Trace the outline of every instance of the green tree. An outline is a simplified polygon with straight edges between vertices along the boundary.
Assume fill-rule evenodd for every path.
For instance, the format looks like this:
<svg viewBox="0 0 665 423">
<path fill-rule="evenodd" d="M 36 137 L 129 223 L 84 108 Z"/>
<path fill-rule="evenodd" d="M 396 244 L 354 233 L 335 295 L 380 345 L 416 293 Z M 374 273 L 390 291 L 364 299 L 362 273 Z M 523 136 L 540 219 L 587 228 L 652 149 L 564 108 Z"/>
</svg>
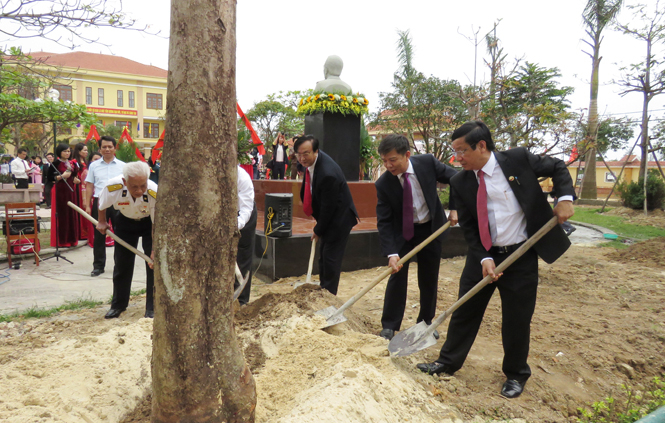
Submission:
<svg viewBox="0 0 665 423">
<path fill-rule="evenodd" d="M 57 73 L 57 69 L 49 68 L 46 72 L 42 68 L 42 64 L 23 54 L 19 48 L 10 48 L 8 56 L 3 56 L 0 51 L 0 131 L 2 142 L 11 144 L 17 147 L 21 142 L 18 131 L 12 137 L 11 128 L 20 131 L 20 126 L 28 123 L 45 124 L 55 124 L 60 129 L 73 127 L 77 124 L 88 126 L 97 120 L 94 114 L 88 113 L 85 105 L 51 100 L 48 93 L 52 86 Z"/>
<path fill-rule="evenodd" d="M 596 172 L 596 142 L 599 135 L 598 118 L 598 107 L 599 73 L 601 57 L 600 52 L 601 43 L 603 39 L 602 34 L 603 30 L 612 22 L 622 6 L 623 0 L 589 0 L 583 12 L 583 19 L 589 39 L 583 41 L 591 48 L 593 52 L 585 52 L 592 60 L 592 67 L 590 85 L 590 100 L 586 135 L 584 141 L 584 150 L 586 150 L 584 178 L 582 184 L 581 198 L 588 198 L 595 199 L 597 195 Z"/>
<path fill-rule="evenodd" d="M 493 130 L 495 139 L 500 148 L 525 147 L 532 151 L 550 151 L 559 143 L 564 141 L 570 132 L 570 120 L 574 117 L 569 110 L 568 96 L 574 91 L 572 87 L 560 86 L 556 80 L 560 75 L 558 68 L 545 68 L 529 62 L 522 64 L 517 60 L 514 68 L 505 75 L 500 75 L 495 82 L 495 97 L 486 102 L 482 115 Z"/>
<path fill-rule="evenodd" d="M 254 128 L 265 145 L 271 149 L 273 142 L 277 136 L 278 132 L 282 132 L 286 134 L 287 138 L 303 133 L 304 129 L 304 119 L 296 114 L 298 100 L 307 94 L 299 91 L 290 91 L 285 93 L 280 91 L 280 92 L 268 95 L 267 99 L 254 104 L 254 105 L 246 114 L 249 120 L 253 122 Z"/>
</svg>

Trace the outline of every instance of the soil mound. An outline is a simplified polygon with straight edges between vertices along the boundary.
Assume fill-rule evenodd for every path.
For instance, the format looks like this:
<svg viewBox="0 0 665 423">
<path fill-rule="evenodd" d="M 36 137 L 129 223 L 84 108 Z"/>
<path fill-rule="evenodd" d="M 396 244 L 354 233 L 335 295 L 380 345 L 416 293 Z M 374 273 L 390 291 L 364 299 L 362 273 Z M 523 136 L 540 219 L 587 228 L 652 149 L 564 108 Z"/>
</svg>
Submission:
<svg viewBox="0 0 665 423">
<path fill-rule="evenodd" d="M 665 257 L 665 237 L 659 237 L 634 244 L 625 249 L 615 251 L 608 254 L 608 259 L 624 263 L 642 264 L 646 266 L 660 268 L 665 268 L 665 260 L 662 258 Z"/>
<path fill-rule="evenodd" d="M 665 227 L 665 211 L 660 209 L 650 210 L 647 216 L 645 216 L 643 210 L 632 209 L 625 207 L 618 207 L 607 211 L 604 214 L 616 216 L 620 216 L 626 219 L 626 223 L 661 228 Z"/>
</svg>

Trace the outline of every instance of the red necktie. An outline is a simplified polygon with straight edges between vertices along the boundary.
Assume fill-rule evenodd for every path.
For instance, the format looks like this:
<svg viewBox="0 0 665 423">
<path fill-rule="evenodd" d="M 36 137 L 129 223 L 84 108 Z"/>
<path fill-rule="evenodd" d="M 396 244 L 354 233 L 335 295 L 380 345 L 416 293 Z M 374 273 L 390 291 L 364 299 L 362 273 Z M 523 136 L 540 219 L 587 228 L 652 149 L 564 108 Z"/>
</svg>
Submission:
<svg viewBox="0 0 665 423">
<path fill-rule="evenodd" d="M 303 211 L 307 216 L 311 216 L 313 213 L 312 203 L 311 190 L 310 177 L 310 173 L 308 169 L 305 169 L 305 181 L 303 205 Z"/>
<path fill-rule="evenodd" d="M 489 223 L 487 207 L 487 193 L 484 178 L 484 173 L 481 169 L 478 173 L 479 182 L 479 186 L 477 194 L 477 206 L 478 222 L 481 241 L 484 248 L 489 251 L 492 245 L 491 237 L 489 229 Z"/>
<path fill-rule="evenodd" d="M 406 172 L 402 175 L 403 179 L 403 236 L 406 241 L 408 241 L 412 239 L 414 235 L 414 225 L 413 202 L 412 188 L 408 176 Z"/>
</svg>

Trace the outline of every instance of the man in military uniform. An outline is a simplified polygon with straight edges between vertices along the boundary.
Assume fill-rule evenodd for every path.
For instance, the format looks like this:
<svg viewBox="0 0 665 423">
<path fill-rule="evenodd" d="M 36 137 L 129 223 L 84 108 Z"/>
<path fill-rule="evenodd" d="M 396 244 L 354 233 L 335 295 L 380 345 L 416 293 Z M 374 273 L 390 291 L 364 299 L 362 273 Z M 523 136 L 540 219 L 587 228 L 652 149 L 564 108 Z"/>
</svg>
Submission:
<svg viewBox="0 0 665 423">
<path fill-rule="evenodd" d="M 111 178 L 99 196 L 99 219 L 96 229 L 102 233 L 106 233 L 108 226 L 106 219 L 106 209 L 112 206 L 119 211 L 114 228 L 115 234 L 133 247 L 137 247 L 139 238 L 142 238 L 143 251 L 154 257 L 154 253 L 152 249 L 152 238 L 157 186 L 153 181 L 149 180 L 150 172 L 149 166 L 142 162 L 125 163 L 122 176 Z M 111 307 L 104 317 L 108 319 L 119 317 L 128 305 L 129 300 L 135 260 L 135 254 L 116 242 L 114 251 L 113 292 Z M 154 318 L 153 300 L 154 296 L 154 273 L 152 265 L 146 264 L 147 284 L 146 288 L 147 292 L 145 318 Z"/>
</svg>

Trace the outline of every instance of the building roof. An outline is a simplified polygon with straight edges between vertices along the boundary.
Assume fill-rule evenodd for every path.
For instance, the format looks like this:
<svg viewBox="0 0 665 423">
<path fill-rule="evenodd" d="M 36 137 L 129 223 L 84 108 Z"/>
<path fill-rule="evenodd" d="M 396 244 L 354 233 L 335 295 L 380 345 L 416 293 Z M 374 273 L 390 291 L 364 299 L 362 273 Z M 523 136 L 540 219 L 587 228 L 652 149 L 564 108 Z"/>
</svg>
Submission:
<svg viewBox="0 0 665 423">
<path fill-rule="evenodd" d="M 115 56 L 95 53 L 81 52 L 74 52 L 61 54 L 44 52 L 33 52 L 28 54 L 34 59 L 39 59 L 48 64 L 65 67 L 85 69 L 154 77 L 163 78 L 167 77 L 169 71 L 153 66 L 142 64 L 120 56 Z"/>
</svg>

